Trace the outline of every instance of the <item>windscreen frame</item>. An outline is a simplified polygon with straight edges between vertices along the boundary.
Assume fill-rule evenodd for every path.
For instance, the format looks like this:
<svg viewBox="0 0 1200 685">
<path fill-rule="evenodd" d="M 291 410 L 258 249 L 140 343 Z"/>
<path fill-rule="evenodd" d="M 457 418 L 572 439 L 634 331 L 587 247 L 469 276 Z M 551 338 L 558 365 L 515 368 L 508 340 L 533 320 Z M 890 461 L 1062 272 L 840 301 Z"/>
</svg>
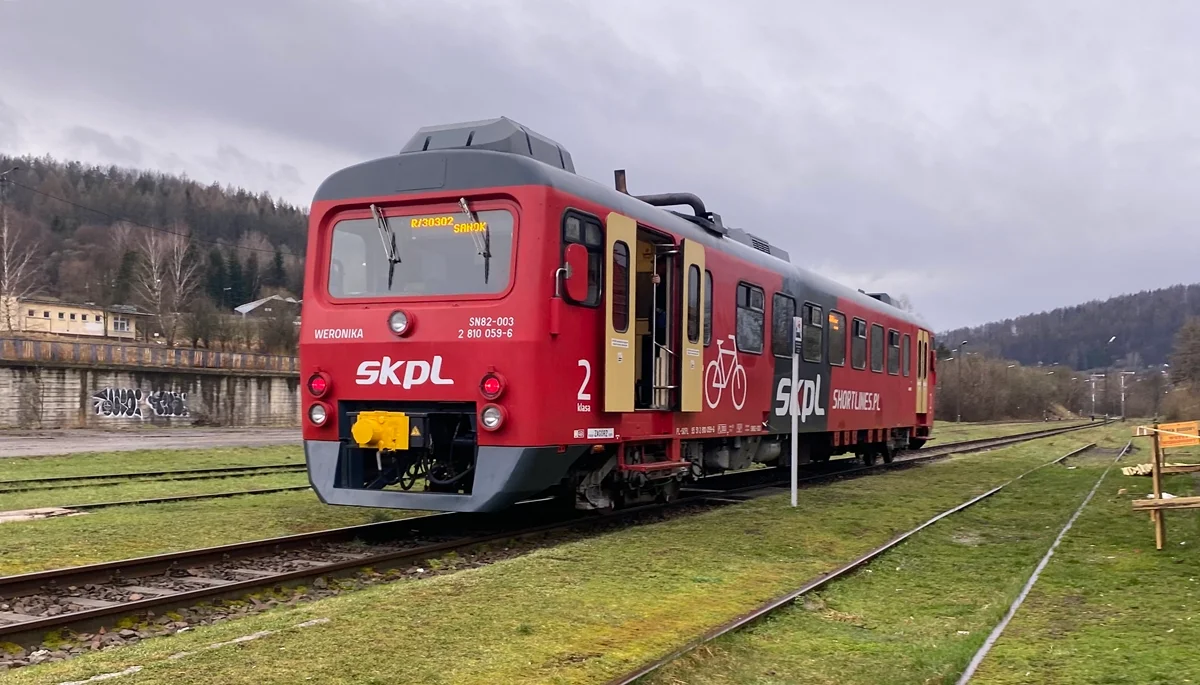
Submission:
<svg viewBox="0 0 1200 685">
<path fill-rule="evenodd" d="M 519 251 L 522 216 L 519 205 L 513 198 L 492 196 L 476 197 L 465 196 L 473 213 L 504 209 L 512 215 L 512 245 L 508 261 L 509 279 L 505 288 L 497 292 L 461 294 L 403 294 L 399 293 L 341 297 L 335 296 L 330 291 L 330 274 L 335 227 L 341 222 L 353 220 L 375 220 L 370 207 L 374 203 L 395 229 L 399 220 L 407 220 L 412 217 L 442 214 L 463 214 L 457 200 L 405 198 L 400 200 L 393 198 L 363 199 L 335 209 L 325 214 L 320 222 L 319 261 L 307 271 L 314 275 L 314 293 L 323 303 L 336 306 L 370 304 L 385 302 L 453 302 L 498 300 L 507 297 L 516 285 L 519 276 L 517 255 Z M 493 257 L 492 268 L 494 273 L 497 262 Z M 382 245 L 376 244 L 376 248 L 382 250 Z"/>
</svg>

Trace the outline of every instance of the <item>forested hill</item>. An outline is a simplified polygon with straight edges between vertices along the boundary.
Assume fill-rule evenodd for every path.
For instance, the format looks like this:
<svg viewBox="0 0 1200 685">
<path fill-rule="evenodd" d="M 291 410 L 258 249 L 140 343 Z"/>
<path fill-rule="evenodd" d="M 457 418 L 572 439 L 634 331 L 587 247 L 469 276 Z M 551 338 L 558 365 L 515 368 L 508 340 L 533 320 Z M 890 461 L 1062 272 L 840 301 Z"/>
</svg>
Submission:
<svg viewBox="0 0 1200 685">
<path fill-rule="evenodd" d="M 1115 365 L 1137 366 L 1168 363 L 1173 348 L 1175 335 L 1188 316 L 1200 316 L 1200 283 L 1142 292 L 987 324 L 979 327 L 952 330 L 940 334 L 940 345 L 951 348 L 967 339 L 969 349 L 984 350 L 1025 364 L 1058 363 L 1082 370 Z"/>
<path fill-rule="evenodd" d="M 36 242 L 40 294 L 105 304 L 138 302 L 130 282 L 136 256 L 135 237 L 153 226 L 161 234 L 190 233 L 194 259 L 203 264 L 199 294 L 204 293 L 230 307 L 260 295 L 263 290 L 282 289 L 299 295 L 302 287 L 307 212 L 268 196 L 234 188 L 200 184 L 183 177 L 151 172 L 56 161 L 50 158 L 16 158 L 0 154 L 0 173 L 18 165 L 5 192 L 11 228 L 25 242 Z"/>
</svg>

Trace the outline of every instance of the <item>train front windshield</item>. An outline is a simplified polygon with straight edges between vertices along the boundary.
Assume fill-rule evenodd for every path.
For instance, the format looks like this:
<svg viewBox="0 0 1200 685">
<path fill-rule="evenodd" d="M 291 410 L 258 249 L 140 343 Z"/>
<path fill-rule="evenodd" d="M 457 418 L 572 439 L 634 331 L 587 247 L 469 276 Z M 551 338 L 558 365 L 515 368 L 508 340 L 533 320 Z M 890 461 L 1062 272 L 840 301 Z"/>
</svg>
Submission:
<svg viewBox="0 0 1200 685">
<path fill-rule="evenodd" d="M 514 218 L 508 210 L 477 211 L 473 218 L 464 213 L 388 216 L 381 222 L 378 218 L 343 220 L 334 225 L 329 267 L 329 293 L 333 298 L 450 296 L 499 293 L 508 288 L 512 261 Z"/>
</svg>

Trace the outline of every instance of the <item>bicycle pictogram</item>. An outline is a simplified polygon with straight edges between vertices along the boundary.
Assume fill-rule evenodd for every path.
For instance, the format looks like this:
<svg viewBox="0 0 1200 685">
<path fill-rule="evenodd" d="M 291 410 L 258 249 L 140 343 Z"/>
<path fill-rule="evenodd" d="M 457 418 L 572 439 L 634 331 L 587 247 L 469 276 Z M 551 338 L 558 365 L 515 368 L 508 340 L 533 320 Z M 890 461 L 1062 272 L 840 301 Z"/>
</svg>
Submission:
<svg viewBox="0 0 1200 685">
<path fill-rule="evenodd" d="M 709 408 L 715 408 L 720 402 L 724 389 L 730 386 L 731 399 L 735 408 L 740 410 L 745 403 L 747 388 L 747 375 L 745 369 L 740 363 L 736 350 L 736 342 L 730 350 L 722 347 L 723 341 L 718 339 L 716 343 L 718 348 L 718 357 L 710 362 L 706 369 L 705 376 L 705 398 Z M 727 358 L 731 360 L 727 367 L 721 361 Z M 735 341 L 734 335 L 727 336 L 730 341 Z M 716 393 L 715 399 L 711 396 L 714 389 Z"/>
</svg>

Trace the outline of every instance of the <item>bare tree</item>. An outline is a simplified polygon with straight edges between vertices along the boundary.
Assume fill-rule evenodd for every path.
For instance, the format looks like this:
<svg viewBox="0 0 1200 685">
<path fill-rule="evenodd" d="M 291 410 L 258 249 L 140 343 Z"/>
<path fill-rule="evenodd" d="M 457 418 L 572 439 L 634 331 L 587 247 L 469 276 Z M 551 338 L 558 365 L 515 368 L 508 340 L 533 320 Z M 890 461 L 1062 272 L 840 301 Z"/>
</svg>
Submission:
<svg viewBox="0 0 1200 685">
<path fill-rule="evenodd" d="M 170 250 L 165 235 L 156 231 L 143 231 L 136 243 L 136 248 L 139 258 L 134 280 L 134 291 L 143 304 L 151 313 L 163 334 L 168 336 L 168 342 L 174 334 L 168 335 L 168 329 L 174 330 L 173 322 L 168 320 L 171 316 L 166 293 L 168 284 L 167 277 Z"/>
<path fill-rule="evenodd" d="M 36 293 L 39 288 L 39 272 L 35 258 L 38 247 L 37 241 L 25 237 L 19 228 L 10 224 L 5 195 L 8 185 L 6 179 L 0 177 L 0 303 L 5 326 L 9 332 L 15 331 L 19 313 L 20 301 Z"/>
<path fill-rule="evenodd" d="M 177 226 L 174 233 L 144 231 L 136 244 L 140 259 L 135 281 L 135 290 L 146 307 L 151 311 L 168 346 L 173 346 L 178 333 L 183 310 L 193 297 L 201 282 L 200 262 L 190 250 L 191 242 L 186 227 Z"/>
</svg>

